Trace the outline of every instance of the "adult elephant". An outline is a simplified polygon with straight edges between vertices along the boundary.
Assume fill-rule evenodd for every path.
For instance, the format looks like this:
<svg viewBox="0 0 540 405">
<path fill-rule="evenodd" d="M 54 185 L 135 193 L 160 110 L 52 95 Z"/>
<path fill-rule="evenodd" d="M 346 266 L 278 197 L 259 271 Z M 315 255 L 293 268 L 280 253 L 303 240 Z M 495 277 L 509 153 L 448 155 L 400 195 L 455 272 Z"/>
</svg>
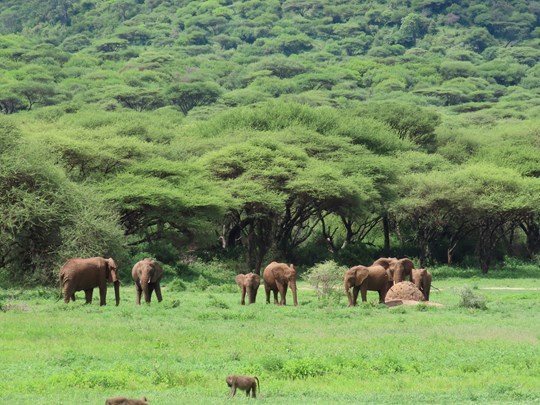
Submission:
<svg viewBox="0 0 540 405">
<path fill-rule="evenodd" d="M 373 263 L 373 265 L 380 265 L 384 267 L 387 271 L 389 276 L 389 280 L 390 284 L 395 284 L 404 281 L 407 276 L 412 280 L 411 275 L 412 270 L 414 267 L 414 263 L 408 258 L 396 259 L 398 258 L 380 258 Z"/>
<path fill-rule="evenodd" d="M 245 274 L 240 274 L 236 276 L 236 283 L 242 291 L 241 300 L 241 305 L 245 305 L 245 297 L 247 292 L 248 298 L 248 304 L 252 304 L 256 302 L 256 297 L 258 289 L 260 285 L 260 276 L 252 272 Z"/>
<path fill-rule="evenodd" d="M 423 268 L 418 269 L 412 269 L 411 277 L 412 281 L 419 290 L 423 293 L 425 301 L 429 301 L 429 296 L 431 287 L 432 279 L 432 274 L 427 270 Z"/>
<path fill-rule="evenodd" d="M 62 267 L 59 274 L 61 287 L 63 288 L 64 302 L 68 303 L 70 299 L 75 301 L 75 292 L 83 290 L 85 293 L 86 303 L 89 304 L 92 302 L 93 289 L 98 286 L 100 294 L 100 305 L 106 305 L 107 282 L 113 282 L 117 306 L 120 301 L 119 286 L 120 282 L 118 276 L 117 269 L 117 265 L 112 258 L 106 259 L 102 257 L 93 257 L 91 258 L 73 258 L 67 261 Z"/>
<path fill-rule="evenodd" d="M 263 273 L 263 277 L 266 294 L 266 302 L 270 304 L 270 293 L 272 290 L 274 297 L 274 303 L 278 304 L 277 296 L 279 291 L 281 298 L 278 305 L 286 305 L 286 295 L 288 287 L 290 287 L 293 295 L 294 306 L 298 305 L 297 298 L 296 271 L 293 265 L 288 265 L 284 263 L 279 263 L 274 261 L 265 268 Z"/>
<path fill-rule="evenodd" d="M 385 268 L 380 265 L 373 265 L 368 267 L 360 265 L 351 268 L 344 273 L 344 285 L 348 300 L 348 306 L 355 306 L 357 303 L 358 293 L 361 292 L 361 297 L 363 302 L 367 302 L 367 291 L 377 291 L 379 295 L 379 302 L 384 303 L 389 284 L 388 279 L 388 274 Z M 350 289 L 353 288 L 353 293 L 351 296 Z"/>
<path fill-rule="evenodd" d="M 161 265 L 155 259 L 149 258 L 144 258 L 144 259 L 136 263 L 132 269 L 132 277 L 135 283 L 136 291 L 137 295 L 135 304 L 140 305 L 141 295 L 144 291 L 145 302 L 150 304 L 152 292 L 155 292 L 158 302 L 162 302 L 162 297 L 160 285 L 160 281 L 163 275 L 163 271 Z"/>
</svg>

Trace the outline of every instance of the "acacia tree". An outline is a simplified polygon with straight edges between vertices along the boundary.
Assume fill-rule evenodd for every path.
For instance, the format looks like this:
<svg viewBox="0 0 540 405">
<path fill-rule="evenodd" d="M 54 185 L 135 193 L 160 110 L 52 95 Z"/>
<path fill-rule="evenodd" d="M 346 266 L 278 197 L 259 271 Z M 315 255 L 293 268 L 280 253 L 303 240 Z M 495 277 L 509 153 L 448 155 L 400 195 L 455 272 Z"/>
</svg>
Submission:
<svg viewBox="0 0 540 405">
<path fill-rule="evenodd" d="M 489 269 L 497 244 L 517 227 L 518 223 L 528 216 L 538 212 L 539 206 L 538 190 L 539 182 L 535 179 L 525 179 L 513 170 L 498 167 L 488 164 L 471 164 L 455 173 L 455 182 L 457 186 L 465 190 L 469 194 L 468 205 L 462 207 L 469 212 L 475 229 L 475 235 L 477 239 L 476 250 L 482 272 L 487 273 Z"/>
<path fill-rule="evenodd" d="M 169 87 L 166 94 L 171 104 L 178 106 L 185 115 L 196 106 L 208 105 L 214 103 L 222 93 L 222 90 L 220 86 L 212 82 L 191 82 L 187 83 L 176 83 Z"/>
<path fill-rule="evenodd" d="M 212 182 L 208 180 L 199 166 L 183 162 L 176 162 L 156 157 L 131 165 L 128 171 L 121 172 L 103 183 L 101 187 L 106 199 L 119 208 L 121 222 L 131 239 L 130 244 L 134 246 L 146 243 L 164 242 L 170 244 L 179 251 L 187 247 L 202 246 L 215 243 L 214 232 L 218 220 L 223 217 L 225 209 L 228 205 L 229 197 Z"/>
<path fill-rule="evenodd" d="M 474 221 L 463 207 L 470 207 L 470 195 L 458 187 L 452 180 L 452 172 L 455 168 L 447 171 L 436 171 L 424 173 L 414 173 L 401 177 L 399 195 L 392 205 L 393 214 L 404 229 L 410 230 L 410 237 L 418 249 L 420 266 L 424 266 L 433 261 L 432 252 L 435 244 L 444 237 L 448 239 L 447 252 L 447 263 L 451 265 L 454 252 L 459 242 L 474 226 Z"/>
<path fill-rule="evenodd" d="M 0 215 L 2 219 L 0 226 L 0 268 L 5 269 L 13 280 L 32 282 L 38 282 L 42 284 L 55 283 L 58 268 L 69 257 L 84 255 L 112 255 L 122 257 L 122 231 L 117 224 L 115 212 L 104 204 L 98 193 L 90 185 L 75 184 L 68 179 L 62 169 L 50 160 L 51 153 L 44 153 L 44 146 L 41 139 L 34 139 L 22 135 L 12 126 L 0 125 Z"/>
</svg>

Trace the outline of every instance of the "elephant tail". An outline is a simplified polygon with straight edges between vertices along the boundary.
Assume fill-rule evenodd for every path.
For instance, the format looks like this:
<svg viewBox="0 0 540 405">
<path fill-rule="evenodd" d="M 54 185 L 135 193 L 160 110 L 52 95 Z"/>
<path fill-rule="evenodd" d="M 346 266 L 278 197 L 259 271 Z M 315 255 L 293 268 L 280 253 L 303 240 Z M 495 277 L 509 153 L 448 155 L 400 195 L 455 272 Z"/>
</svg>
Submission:
<svg viewBox="0 0 540 405">
<path fill-rule="evenodd" d="M 260 394 L 260 384 L 259 380 L 257 376 L 254 376 L 255 380 L 256 379 L 259 392 Z"/>
</svg>

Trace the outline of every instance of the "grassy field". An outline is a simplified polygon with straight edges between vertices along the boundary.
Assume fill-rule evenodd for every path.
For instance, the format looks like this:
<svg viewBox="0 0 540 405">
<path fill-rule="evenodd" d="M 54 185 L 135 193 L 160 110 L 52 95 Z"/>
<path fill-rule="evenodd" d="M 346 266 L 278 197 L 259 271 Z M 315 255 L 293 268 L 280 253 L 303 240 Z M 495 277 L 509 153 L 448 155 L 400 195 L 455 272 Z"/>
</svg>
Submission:
<svg viewBox="0 0 540 405">
<path fill-rule="evenodd" d="M 337 404 L 382 403 L 395 404 L 540 403 L 540 280 L 532 278 L 448 278 L 440 280 L 434 277 L 432 300 L 444 304 L 442 308 L 423 306 L 386 308 L 375 303 L 377 293 L 368 293 L 369 303 L 347 309 L 344 292 L 339 301 L 320 301 L 307 283 L 300 283 L 299 306 L 280 307 L 264 304 L 264 289 L 260 288 L 257 304 L 241 307 L 238 288 L 231 284 L 212 287 L 202 291 L 189 283 L 187 291 L 172 291 L 172 284 L 164 283 L 162 304 L 136 306 L 134 289 L 127 280 L 122 288 L 122 303 L 115 308 L 112 287 L 108 294 L 109 306 L 99 307 L 96 295 L 92 305 L 83 305 L 84 294 L 78 293 L 78 301 L 65 306 L 54 289 L 2 290 L 0 296 L 0 403 L 18 404 L 103 404 L 106 397 L 120 395 L 138 398 L 145 395 L 152 404 L 229 404 L 225 376 L 232 373 L 257 375 L 261 383 L 260 402 L 271 404 Z M 459 307 L 464 285 L 486 300 L 487 310 Z M 247 402 L 242 393 L 238 393 L 234 401 Z"/>
</svg>

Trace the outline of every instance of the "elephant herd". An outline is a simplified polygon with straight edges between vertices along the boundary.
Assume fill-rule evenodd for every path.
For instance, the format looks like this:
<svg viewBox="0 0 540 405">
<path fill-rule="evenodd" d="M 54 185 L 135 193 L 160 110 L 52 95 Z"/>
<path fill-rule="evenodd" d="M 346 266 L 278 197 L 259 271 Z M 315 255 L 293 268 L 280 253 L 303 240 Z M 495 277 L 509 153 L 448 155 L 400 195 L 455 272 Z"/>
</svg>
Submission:
<svg viewBox="0 0 540 405">
<path fill-rule="evenodd" d="M 395 284 L 404 281 L 406 277 L 409 277 L 411 282 L 422 292 L 425 301 L 429 301 L 432 277 L 431 273 L 425 269 L 415 269 L 414 264 L 410 259 L 406 258 L 399 259 L 395 258 L 380 258 L 369 266 L 355 266 L 346 271 L 344 275 L 344 286 L 347 294 L 349 306 L 356 306 L 359 291 L 361 293 L 362 301 L 366 301 L 367 290 L 377 291 L 379 295 L 379 302 L 384 304 L 387 291 Z M 353 294 L 349 291 L 353 288 Z"/>
<path fill-rule="evenodd" d="M 429 301 L 432 276 L 426 269 L 415 269 L 412 261 L 407 258 L 380 258 L 369 266 L 358 265 L 347 270 L 344 275 L 344 286 L 348 299 L 348 306 L 356 306 L 359 292 L 363 301 L 367 301 L 367 291 L 378 291 L 379 301 L 384 304 L 386 294 L 393 284 L 401 282 L 408 277 L 422 293 L 425 301 Z M 86 304 L 91 303 L 94 288 L 99 287 L 100 305 L 106 305 L 107 282 L 113 282 L 117 306 L 120 302 L 118 270 L 115 262 L 112 258 L 94 257 L 85 259 L 74 258 L 67 261 L 60 270 L 60 284 L 63 290 L 64 302 L 75 301 L 75 291 L 85 291 Z M 266 295 L 266 303 L 270 303 L 270 296 L 272 292 L 275 304 L 286 305 L 286 296 L 288 288 L 292 291 L 294 306 L 298 305 L 297 297 L 296 270 L 292 264 L 280 263 L 273 261 L 263 270 L 263 279 Z M 159 303 L 162 301 L 160 282 L 163 272 L 161 265 L 153 258 L 143 258 L 132 267 L 132 276 L 137 292 L 136 303 L 140 305 L 142 293 L 146 303 L 150 303 L 154 291 Z M 260 285 L 260 276 L 254 273 L 236 275 L 236 283 L 241 290 L 241 304 L 244 305 L 247 293 L 249 304 L 255 303 L 258 289 Z"/>
<path fill-rule="evenodd" d="M 117 265 L 113 258 L 106 259 L 102 257 L 95 257 L 91 258 L 74 258 L 67 261 L 60 270 L 60 285 L 63 290 L 64 302 L 75 301 L 75 291 L 84 291 L 87 304 L 91 303 L 94 288 L 98 287 L 100 295 L 100 305 L 106 305 L 107 282 L 112 282 L 114 286 L 116 305 L 119 305 L 120 299 L 119 289 L 120 281 L 118 276 Z M 140 305 L 141 295 L 144 293 L 145 302 L 150 303 L 152 293 L 155 292 L 158 302 L 162 301 L 160 282 L 163 275 L 163 271 L 161 266 L 155 259 L 149 258 L 145 258 L 135 264 L 132 270 L 132 277 L 136 288 L 137 294 L 136 303 Z"/>
</svg>

